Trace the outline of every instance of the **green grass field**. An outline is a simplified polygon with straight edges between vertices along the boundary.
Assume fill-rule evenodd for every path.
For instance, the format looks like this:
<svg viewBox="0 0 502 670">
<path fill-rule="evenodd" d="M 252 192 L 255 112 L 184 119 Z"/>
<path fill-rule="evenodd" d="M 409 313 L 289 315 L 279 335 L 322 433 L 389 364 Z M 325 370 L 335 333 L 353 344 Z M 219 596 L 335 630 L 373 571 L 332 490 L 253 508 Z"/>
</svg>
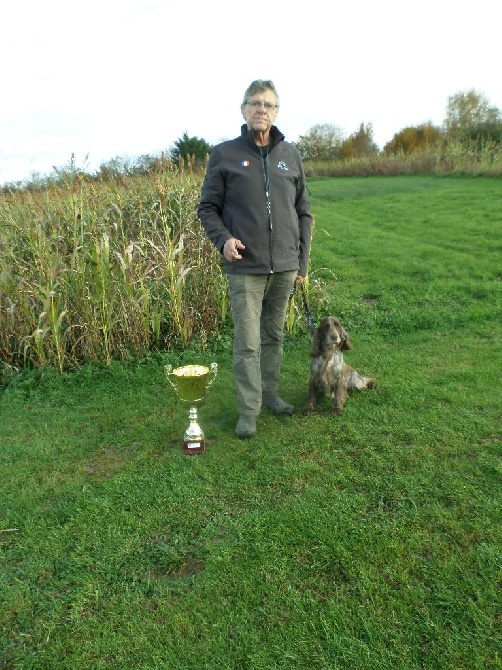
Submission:
<svg viewBox="0 0 502 670">
<path fill-rule="evenodd" d="M 331 417 L 328 400 L 309 415 L 278 418 L 263 410 L 255 439 L 243 443 L 234 436 L 236 413 L 228 338 L 202 352 L 153 353 L 142 360 L 88 367 L 62 376 L 47 369 L 17 375 L 0 393 L 0 668 L 19 670 L 488 670 L 502 668 L 500 616 L 501 497 L 500 456 L 501 281 L 500 228 L 502 205 L 502 180 L 493 178 L 393 177 L 313 180 L 310 185 L 315 222 L 310 279 L 325 283 L 326 299 L 314 316 L 338 315 L 355 345 L 345 356 L 353 367 L 377 380 L 376 389 L 349 396 L 343 416 Z M 164 377 L 163 365 L 215 360 L 220 372 L 198 417 L 209 441 L 206 455 L 184 457 L 180 442 L 189 419 Z M 305 331 L 287 337 L 281 386 L 282 397 L 301 408 L 307 392 L 310 342 Z"/>
</svg>

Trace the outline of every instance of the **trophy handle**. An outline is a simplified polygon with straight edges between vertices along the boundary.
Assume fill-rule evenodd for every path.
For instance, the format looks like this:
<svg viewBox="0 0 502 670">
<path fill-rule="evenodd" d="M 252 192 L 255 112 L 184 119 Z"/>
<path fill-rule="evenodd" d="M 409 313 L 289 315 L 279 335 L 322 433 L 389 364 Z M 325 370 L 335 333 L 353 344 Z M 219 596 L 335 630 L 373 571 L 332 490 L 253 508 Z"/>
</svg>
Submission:
<svg viewBox="0 0 502 670">
<path fill-rule="evenodd" d="M 175 383 L 169 378 L 172 373 L 172 365 L 169 364 L 165 366 L 165 373 L 167 380 L 176 391 L 177 391 L 177 387 Z"/>
<path fill-rule="evenodd" d="M 212 362 L 210 366 L 210 375 L 213 375 L 208 379 L 207 388 L 208 390 L 216 378 L 216 377 L 218 369 L 218 365 L 216 362 Z"/>
</svg>

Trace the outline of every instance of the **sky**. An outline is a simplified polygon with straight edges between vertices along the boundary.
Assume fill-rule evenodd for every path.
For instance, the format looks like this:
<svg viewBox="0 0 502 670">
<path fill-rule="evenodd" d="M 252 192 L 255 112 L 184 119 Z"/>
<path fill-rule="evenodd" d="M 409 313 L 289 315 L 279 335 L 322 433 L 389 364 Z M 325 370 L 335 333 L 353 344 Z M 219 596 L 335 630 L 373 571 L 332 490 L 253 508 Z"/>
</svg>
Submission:
<svg viewBox="0 0 502 670">
<path fill-rule="evenodd" d="M 372 124 L 375 142 L 382 148 L 402 128 L 428 122 L 443 124 L 449 96 L 472 89 L 486 96 L 490 104 L 502 110 L 502 89 L 498 0 L 455 1 L 451 0 L 362 0 L 358 1 L 311 0 L 301 3 L 284 0 L 242 3 L 232 0 L 88 0 L 84 3 L 58 0 L 18 0 L 2 8 L 0 35 L 1 90 L 0 119 L 0 184 L 28 180 L 34 175 L 49 175 L 54 167 L 69 166 L 73 154 L 76 165 L 91 173 L 115 157 L 131 160 L 145 154 L 158 154 L 169 149 L 184 132 L 213 144 L 239 135 L 242 120 L 240 107 L 245 89 L 254 79 L 272 79 L 281 98 L 276 124 L 292 143 L 316 124 L 333 124 L 348 136 L 362 124 Z"/>
</svg>

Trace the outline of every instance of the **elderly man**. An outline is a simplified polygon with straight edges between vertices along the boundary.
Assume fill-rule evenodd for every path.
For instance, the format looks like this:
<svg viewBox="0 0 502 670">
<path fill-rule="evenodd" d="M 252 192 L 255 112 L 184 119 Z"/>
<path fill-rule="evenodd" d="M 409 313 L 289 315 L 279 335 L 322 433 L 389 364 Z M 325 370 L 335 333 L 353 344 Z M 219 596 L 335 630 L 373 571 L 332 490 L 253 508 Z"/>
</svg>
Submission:
<svg viewBox="0 0 502 670">
<path fill-rule="evenodd" d="M 208 237 L 224 257 L 224 268 L 228 279 L 234 330 L 233 361 L 239 418 L 235 431 L 240 439 L 252 438 L 256 433 L 256 423 L 262 404 L 276 415 L 291 415 L 295 409 L 277 394 L 283 349 L 283 336 L 288 298 L 294 283 L 301 284 L 307 272 L 312 221 L 303 168 L 299 154 L 274 124 L 279 111 L 279 97 L 272 81 L 256 80 L 251 83 L 244 95 L 241 112 L 245 122 L 238 138 L 219 144 L 211 151 L 198 209 L 199 217 Z"/>
</svg>

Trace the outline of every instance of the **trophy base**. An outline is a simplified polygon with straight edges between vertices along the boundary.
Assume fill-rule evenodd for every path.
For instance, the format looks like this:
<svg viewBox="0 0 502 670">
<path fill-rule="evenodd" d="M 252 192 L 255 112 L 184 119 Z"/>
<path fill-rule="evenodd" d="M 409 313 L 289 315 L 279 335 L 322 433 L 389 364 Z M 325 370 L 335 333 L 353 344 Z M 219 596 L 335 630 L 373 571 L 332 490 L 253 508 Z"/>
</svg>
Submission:
<svg viewBox="0 0 502 670">
<path fill-rule="evenodd" d="M 205 439 L 197 439 L 191 440 L 186 438 L 183 442 L 183 455 L 194 455 L 203 454 L 205 451 Z"/>
</svg>

